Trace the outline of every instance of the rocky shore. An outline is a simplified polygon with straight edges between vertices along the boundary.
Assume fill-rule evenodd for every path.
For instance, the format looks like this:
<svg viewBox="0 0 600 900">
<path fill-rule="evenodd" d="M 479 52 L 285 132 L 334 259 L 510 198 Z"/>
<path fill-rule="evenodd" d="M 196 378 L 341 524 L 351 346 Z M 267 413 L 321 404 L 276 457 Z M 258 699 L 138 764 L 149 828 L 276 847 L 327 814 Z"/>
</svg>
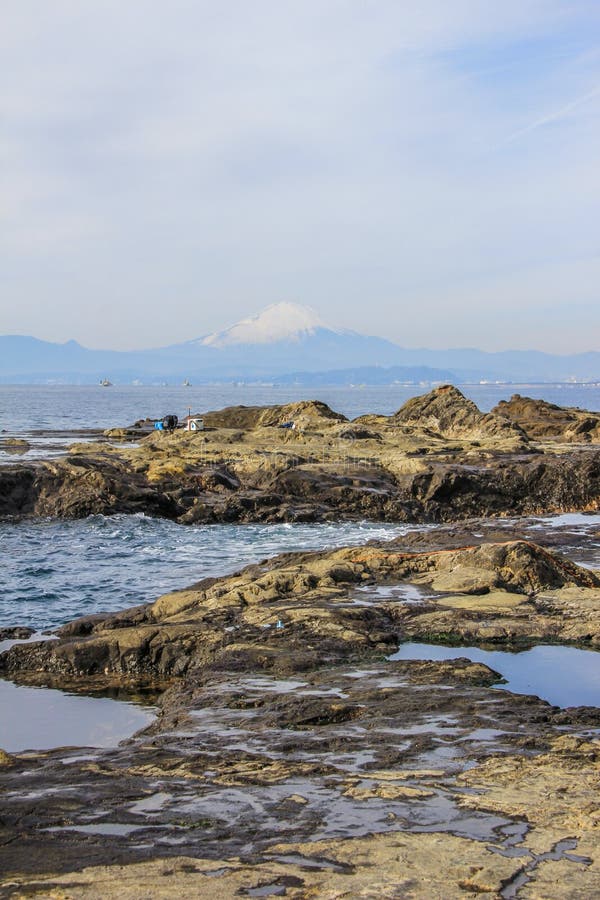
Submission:
<svg viewBox="0 0 600 900">
<path fill-rule="evenodd" d="M 149 434 L 129 448 L 77 446 L 66 460 L 2 470 L 0 478 L 8 515 L 84 515 L 90 512 L 142 511 L 187 522 L 360 517 L 409 519 L 440 523 L 390 541 L 328 551 L 281 554 L 224 577 L 204 580 L 133 609 L 75 620 L 57 631 L 54 641 L 16 643 L 0 655 L 0 675 L 19 684 L 51 686 L 86 694 L 119 689 L 150 692 L 157 709 L 155 723 L 113 749 L 73 748 L 0 754 L 0 898 L 121 898 L 283 896 L 299 900 L 346 898 L 587 898 L 600 895 L 600 704 L 562 708 L 533 696 L 502 689 L 503 674 L 466 657 L 460 646 L 475 645 L 515 651 L 541 644 L 600 649 L 600 572 L 582 560 L 596 561 L 600 532 L 590 528 L 576 549 L 555 530 L 501 517 L 573 509 L 598 510 L 600 466 L 595 430 L 580 444 L 565 436 L 572 423 L 554 422 L 552 434 L 530 436 L 515 399 L 512 417 L 481 413 L 451 387 L 408 402 L 397 415 L 349 422 L 317 403 L 283 408 L 226 410 L 204 417 L 211 430 L 198 434 Z M 406 640 L 452 645 L 456 657 L 442 661 L 392 659 Z M 5 624 L 4 638 L 28 637 Z"/>
<path fill-rule="evenodd" d="M 143 513 L 189 523 L 308 521 L 366 519 L 383 521 L 442 522 L 477 516 L 525 515 L 597 508 L 600 497 L 600 439 L 593 415 L 565 409 L 561 416 L 549 404 L 515 398 L 484 415 L 453 386 L 443 386 L 422 397 L 412 398 L 394 416 L 365 415 L 351 422 L 322 403 L 309 401 L 276 407 L 236 407 L 204 414 L 205 432 L 148 432 L 142 425 L 109 430 L 103 442 L 72 444 L 66 457 L 30 464 L 23 461 L 0 468 L 0 515 L 13 518 L 44 516 L 75 518 L 92 514 Z"/>
<path fill-rule="evenodd" d="M 393 542 L 327 552 L 286 554 L 220 579 L 207 580 L 130 611 L 78 620 L 60 630 L 56 641 L 17 644 L 0 656 L 1 673 L 19 682 L 95 692 L 115 684 L 154 687 L 159 714 L 154 725 L 112 750 L 63 750 L 2 755 L 0 764 L 3 804 L 0 833 L 1 897 L 167 897 L 184 890 L 191 896 L 386 897 L 564 897 L 565 879 L 571 896 L 594 896 L 600 888 L 599 828 L 600 708 L 560 709 L 534 697 L 497 690 L 501 675 L 461 656 L 442 662 L 389 660 L 400 642 L 411 639 L 494 644 L 515 649 L 542 641 L 599 647 L 600 639 L 600 578 L 563 555 L 506 531 L 507 541 L 476 541 L 467 525 L 413 534 Z"/>
<path fill-rule="evenodd" d="M 600 579 L 592 572 L 534 544 L 520 540 L 432 552 L 410 553 L 389 545 L 348 548 L 323 553 L 289 554 L 249 567 L 234 576 L 207 580 L 161 597 L 151 604 L 104 616 L 96 615 L 79 619 L 57 631 L 58 641 L 17 644 L 0 657 L 0 673 L 46 673 L 60 677 L 115 676 L 137 679 L 163 679 L 211 669 L 258 669 L 284 673 L 309 670 L 319 666 L 339 664 L 353 655 L 391 654 L 402 640 L 487 643 L 498 642 L 521 647 L 550 640 L 600 647 Z M 417 602 L 408 604 L 380 596 L 375 587 L 405 584 L 416 584 L 423 590 Z"/>
</svg>

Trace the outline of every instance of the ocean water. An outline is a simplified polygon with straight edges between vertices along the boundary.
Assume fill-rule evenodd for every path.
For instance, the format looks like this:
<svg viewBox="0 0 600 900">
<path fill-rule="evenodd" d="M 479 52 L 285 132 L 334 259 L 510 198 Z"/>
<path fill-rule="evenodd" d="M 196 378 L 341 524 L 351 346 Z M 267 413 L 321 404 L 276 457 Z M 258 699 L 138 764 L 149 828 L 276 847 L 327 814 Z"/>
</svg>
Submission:
<svg viewBox="0 0 600 900">
<path fill-rule="evenodd" d="M 28 520 L 17 523 L 0 521 L 0 555 L 3 583 L 0 593 L 0 626 L 26 625 L 41 630 L 52 628 L 74 618 L 103 611 L 114 611 L 154 600 L 162 593 L 187 586 L 205 577 L 224 575 L 282 552 L 323 549 L 365 543 L 371 540 L 390 540 L 413 531 L 436 526 L 373 522 L 188 525 L 139 515 L 93 516 L 83 520 Z M 540 529 L 554 529 L 560 548 L 562 532 L 566 554 L 576 562 L 600 570 L 599 515 L 573 514 L 527 520 L 528 533 L 534 541 Z M 508 527 L 517 520 L 501 520 Z"/>
<path fill-rule="evenodd" d="M 428 391 L 430 387 L 401 385 L 327 388 L 219 385 L 201 386 L 114 386 L 107 388 L 96 386 L 72 386 L 0 385 L 0 431 L 15 434 L 37 430 L 75 430 L 85 428 L 102 429 L 130 424 L 145 416 L 160 418 L 171 412 L 181 417 L 190 409 L 196 413 L 231 405 L 257 405 L 280 404 L 303 399 L 321 399 L 350 419 L 369 412 L 385 414 L 392 414 L 409 398 Z M 577 406 L 591 410 L 600 410 L 600 386 L 570 384 L 554 385 L 513 385 L 459 385 L 465 395 L 474 400 L 482 411 L 488 411 L 502 399 L 509 399 L 514 392 L 566 406 Z"/>
<path fill-rule="evenodd" d="M 41 630 L 54 627 L 76 617 L 103 611 L 115 611 L 156 599 L 162 593 L 186 586 L 205 577 L 227 574 L 248 564 L 287 551 L 307 550 L 364 543 L 371 539 L 390 539 L 407 532 L 412 526 L 374 523 L 183 526 L 169 521 L 145 517 L 120 515 L 115 517 L 93 516 L 85 520 L 65 521 L 42 520 L 0 524 L 0 555 L 2 562 L 3 587 L 0 593 L 0 624 L 4 626 L 26 625 Z"/>
</svg>

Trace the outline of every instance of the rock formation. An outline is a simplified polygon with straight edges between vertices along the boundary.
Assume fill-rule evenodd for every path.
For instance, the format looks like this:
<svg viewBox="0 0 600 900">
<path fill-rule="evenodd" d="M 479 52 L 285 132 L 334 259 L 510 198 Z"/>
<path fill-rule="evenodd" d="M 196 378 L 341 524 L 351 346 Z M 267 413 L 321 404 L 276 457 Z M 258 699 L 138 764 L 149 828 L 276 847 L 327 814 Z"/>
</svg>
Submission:
<svg viewBox="0 0 600 900">
<path fill-rule="evenodd" d="M 517 541 L 426 553 L 407 553 L 390 546 L 349 548 L 328 552 L 284 555 L 260 566 L 250 566 L 235 575 L 214 579 L 162 596 L 152 604 L 109 615 L 78 619 L 58 631 L 58 641 L 17 645 L 0 657 L 0 671 L 7 673 L 45 673 L 68 677 L 116 675 L 132 678 L 168 678 L 204 668 L 266 669 L 289 672 L 342 661 L 355 653 L 392 653 L 402 639 L 486 640 L 525 645 L 548 639 L 600 645 L 600 581 L 594 573 L 532 543 Z M 393 585 L 407 581 L 428 587 L 421 604 L 409 605 L 393 600 L 356 604 L 355 590 L 362 587 L 365 602 L 373 585 Z"/>
<path fill-rule="evenodd" d="M 450 440 L 463 439 L 476 440 L 494 438 L 513 440 L 517 443 L 527 443 L 527 436 L 519 426 L 496 410 L 488 414 L 481 413 L 473 401 L 469 400 L 454 385 L 444 385 L 435 389 L 428 394 L 409 399 L 391 419 L 396 423 L 406 425 Z"/>
<path fill-rule="evenodd" d="M 278 407 L 237 407 L 205 414 L 206 432 L 134 432 L 138 446 L 114 446 L 109 443 L 73 444 L 68 455 L 50 462 L 16 464 L 0 468 L 0 516 L 84 517 L 91 514 L 136 513 L 167 517 L 185 523 L 306 521 L 359 518 L 393 521 L 448 521 L 471 516 L 535 514 L 597 508 L 600 497 L 600 450 L 586 441 L 581 444 L 535 444 L 518 426 L 495 414 L 483 415 L 453 387 L 444 387 L 408 402 L 394 417 L 366 416 L 351 423 L 322 403 L 310 401 Z M 278 427 L 293 422 L 295 429 Z"/>
<path fill-rule="evenodd" d="M 118 747 L 105 750 L 70 748 L 0 754 L 0 789 L 3 793 L 0 844 L 1 892 L 8 898 L 39 896 L 94 900 L 185 895 L 215 897 L 284 895 L 297 900 L 325 897 L 411 897 L 544 896 L 596 896 L 600 890 L 598 828 L 599 709 L 558 709 L 536 698 L 496 690 L 501 674 L 461 656 L 442 662 L 386 660 L 403 637 L 489 641 L 515 648 L 534 641 L 575 642 L 600 647 L 600 581 L 597 574 L 529 541 L 513 540 L 413 552 L 397 541 L 325 552 L 285 554 L 220 579 L 209 579 L 135 609 L 77 620 L 61 629 L 57 641 L 16 645 L 0 656 L 0 669 L 15 679 L 88 691 L 154 678 L 159 713 L 155 724 Z M 407 603 L 402 591 L 407 584 L 417 585 L 422 596 Z M 423 540 L 452 544 L 432 529 Z"/>
<path fill-rule="evenodd" d="M 337 422 L 347 422 L 346 417 L 334 411 L 326 404 L 320 401 L 299 401 L 293 403 L 263 407 L 252 407 L 242 406 L 228 407 L 218 411 L 212 411 L 202 414 L 205 424 L 212 428 L 231 428 L 249 430 L 261 427 L 275 427 L 293 421 L 298 428 L 315 427 L 326 427 Z"/>
<path fill-rule="evenodd" d="M 562 407 L 543 400 L 537 400 L 514 394 L 509 401 L 500 401 L 491 413 L 509 420 L 524 431 L 531 439 L 539 441 L 549 440 L 576 443 L 587 442 L 600 443 L 600 414 L 576 408 Z"/>
<path fill-rule="evenodd" d="M 59 629 L 54 640 L 15 644 L 0 655 L 0 674 L 24 684 L 50 685 L 83 693 L 153 691 L 158 714 L 153 725 L 115 748 L 0 751 L 0 896 L 117 900 L 184 895 L 214 898 L 241 896 L 422 898 L 505 897 L 592 897 L 600 895 L 598 779 L 600 708 L 557 708 L 537 698 L 497 690 L 503 675 L 465 657 L 460 645 L 478 643 L 517 651 L 541 642 L 600 650 L 600 576 L 531 539 L 552 543 L 534 524 L 507 526 L 506 516 L 599 508 L 600 456 L 594 432 L 570 409 L 555 416 L 514 400 L 488 416 L 448 386 L 409 402 L 395 416 L 365 416 L 353 423 L 316 402 L 205 413 L 206 432 L 148 433 L 148 420 L 124 431 L 139 445 L 75 444 L 65 459 L 0 468 L 0 501 L 3 516 L 84 516 L 92 513 L 141 512 L 185 522 L 287 521 L 353 518 L 447 522 L 388 542 L 321 552 L 283 554 L 224 577 L 207 579 L 130 610 L 81 618 Z M 456 658 L 440 662 L 393 659 L 398 643 L 408 640 L 456 644 Z M 27 638 L 30 633 L 3 622 L 0 639 Z M 496 515 L 495 520 L 470 522 L 473 515 Z"/>
</svg>

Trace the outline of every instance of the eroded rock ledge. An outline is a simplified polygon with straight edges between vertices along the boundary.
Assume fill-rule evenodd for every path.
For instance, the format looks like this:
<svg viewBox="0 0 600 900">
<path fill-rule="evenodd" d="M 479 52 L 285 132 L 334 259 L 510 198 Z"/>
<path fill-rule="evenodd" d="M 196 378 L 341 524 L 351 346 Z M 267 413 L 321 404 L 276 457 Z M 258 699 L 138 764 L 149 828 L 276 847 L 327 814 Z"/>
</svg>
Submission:
<svg viewBox="0 0 600 900">
<path fill-rule="evenodd" d="M 523 646 L 538 641 L 561 641 L 600 646 L 600 581 L 596 574 L 528 541 L 509 541 L 435 552 L 409 553 L 393 544 L 348 548 L 327 552 L 287 554 L 223 578 L 207 580 L 161 597 L 151 604 L 113 614 L 79 619 L 59 630 L 57 641 L 17 645 L 0 657 L 0 673 L 49 673 L 64 677 L 114 675 L 136 678 L 169 678 L 200 669 L 260 669 L 284 672 L 301 671 L 359 656 L 390 654 L 403 639 L 498 642 Z M 419 602 L 407 604 L 393 590 L 407 583 L 418 585 L 422 592 Z"/>
<path fill-rule="evenodd" d="M 546 440 L 579 443 L 579 442 L 598 443 L 600 439 L 600 414 L 573 407 L 561 407 L 543 400 L 536 400 L 516 394 L 507 401 L 501 401 L 492 411 L 493 415 L 506 419 L 514 425 L 524 430 L 529 438 L 536 440 Z"/>
<path fill-rule="evenodd" d="M 530 416 L 515 399 L 485 416 L 453 386 L 445 386 L 407 402 L 394 416 L 367 415 L 351 422 L 322 403 L 309 401 L 276 407 L 237 407 L 205 414 L 206 432 L 147 433 L 139 429 L 109 431 L 117 441 L 129 436 L 139 441 L 138 445 L 73 444 L 67 457 L 50 462 L 7 466 L 0 468 L 0 516 L 33 516 L 82 517 L 92 514 L 137 513 L 166 517 L 183 523 L 306 521 L 351 517 L 393 521 L 446 521 L 475 516 L 526 515 L 598 508 L 600 501 L 600 451 L 597 428 L 568 409 L 541 428 L 539 403 Z"/>
<path fill-rule="evenodd" d="M 597 574 L 525 539 L 455 546 L 463 531 L 440 539 L 432 528 L 421 536 L 425 550 L 414 552 L 420 536 L 328 552 L 285 554 L 224 578 L 206 580 L 120 614 L 79 619 L 60 630 L 58 641 L 17 645 L 0 655 L 0 670 L 15 680 L 88 690 L 110 684 L 162 680 L 158 719 L 150 728 L 112 750 L 65 748 L 51 752 L 0 753 L 0 789 L 4 793 L 0 823 L 0 896 L 105 900 L 182 895 L 215 898 L 277 894 L 300 900 L 351 897 L 564 897 L 565 883 L 573 896 L 595 897 L 600 890 L 598 773 L 600 710 L 589 707 L 563 710 L 535 698 L 496 690 L 499 674 L 461 657 L 443 662 L 388 660 L 399 640 L 407 638 L 494 642 L 515 648 L 541 639 L 600 647 L 600 581 Z"/>
<path fill-rule="evenodd" d="M 292 679 L 218 672 L 203 680 L 186 678 L 163 697 L 161 718 L 152 729 L 115 750 L 102 752 L 65 750 L 43 754 L 18 754 L 0 763 L 0 784 L 4 790 L 0 837 L 4 897 L 117 898 L 192 896 L 219 898 L 277 893 L 301 900 L 326 897 L 439 897 L 514 896 L 510 888 L 520 886 L 523 896 L 562 897 L 565 883 L 573 896 L 595 897 L 600 885 L 597 851 L 599 741 L 580 736 L 587 719 L 575 709 L 566 714 L 534 699 L 489 690 L 493 675 L 486 667 L 458 660 L 443 663 L 393 663 L 325 669 Z"/>
</svg>

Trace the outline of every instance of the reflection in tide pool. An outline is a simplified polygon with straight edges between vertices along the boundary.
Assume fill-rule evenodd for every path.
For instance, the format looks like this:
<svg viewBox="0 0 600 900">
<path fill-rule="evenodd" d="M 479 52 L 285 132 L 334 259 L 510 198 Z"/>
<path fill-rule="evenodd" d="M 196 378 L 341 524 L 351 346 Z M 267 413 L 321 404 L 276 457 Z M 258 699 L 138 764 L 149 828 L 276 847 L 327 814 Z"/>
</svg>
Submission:
<svg viewBox="0 0 600 900">
<path fill-rule="evenodd" d="M 150 724 L 154 717 L 152 710 L 126 702 L 103 698 L 73 695 L 52 689 L 16 685 L 0 679 L 0 748 L 9 752 L 18 752 L 30 749 L 43 750 L 66 746 L 80 746 L 101 748 L 114 747 L 121 741 Z"/>
<path fill-rule="evenodd" d="M 554 705 L 564 708 L 574 706 L 591 706 L 600 707 L 600 652 L 556 645 L 539 645 L 529 650 L 517 653 L 497 650 L 485 650 L 475 647 L 452 647 L 407 642 L 401 645 L 398 651 L 389 658 L 393 660 L 444 660 L 465 657 L 475 662 L 483 663 L 501 674 L 506 681 L 501 687 L 514 693 L 535 695 Z"/>
</svg>

